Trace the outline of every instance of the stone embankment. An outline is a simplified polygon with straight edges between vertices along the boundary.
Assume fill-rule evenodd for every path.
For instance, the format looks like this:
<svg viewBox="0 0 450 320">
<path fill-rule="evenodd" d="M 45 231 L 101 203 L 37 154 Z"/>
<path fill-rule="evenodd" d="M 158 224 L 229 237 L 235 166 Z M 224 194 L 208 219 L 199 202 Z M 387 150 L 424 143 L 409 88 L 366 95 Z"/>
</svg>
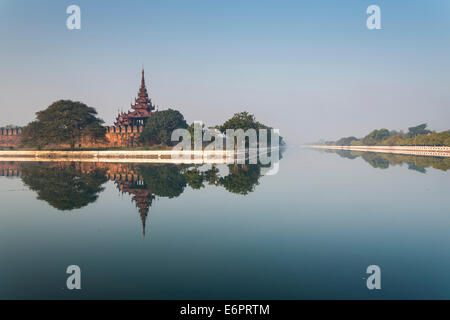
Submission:
<svg viewBox="0 0 450 320">
<path fill-rule="evenodd" d="M 446 157 L 450 157 L 450 147 L 438 146 L 343 146 L 313 145 L 312 148 L 321 149 L 341 150 L 360 151 L 373 152 L 388 153 L 399 154 L 416 155 L 425 156 Z"/>
<path fill-rule="evenodd" d="M 145 163 L 188 163 L 192 164 L 215 163 L 233 163 L 235 155 L 233 151 L 198 151 L 148 150 L 137 151 L 133 150 L 122 150 L 120 151 L 0 151 L 0 161 L 21 161 L 25 162 L 34 161 L 52 162 L 65 161 L 96 162 L 122 162 Z"/>
</svg>

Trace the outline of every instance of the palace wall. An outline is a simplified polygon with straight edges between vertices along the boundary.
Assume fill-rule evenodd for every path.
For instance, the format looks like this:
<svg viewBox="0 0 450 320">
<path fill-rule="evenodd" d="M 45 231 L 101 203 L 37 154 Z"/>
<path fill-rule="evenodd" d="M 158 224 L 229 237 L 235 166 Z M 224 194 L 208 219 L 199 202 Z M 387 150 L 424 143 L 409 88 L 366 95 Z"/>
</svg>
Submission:
<svg viewBox="0 0 450 320">
<path fill-rule="evenodd" d="M 138 146 L 138 139 L 140 135 L 143 130 L 143 126 L 111 126 L 106 128 L 106 137 L 108 142 L 105 145 L 105 147 L 133 147 Z"/>
<path fill-rule="evenodd" d="M 143 126 L 105 126 L 106 132 L 105 136 L 106 138 L 106 142 L 94 142 L 87 138 L 83 138 L 76 146 L 76 148 L 129 148 L 138 146 L 138 139 L 143 129 Z M 20 136 L 22 133 L 22 129 L 12 129 L 0 128 L 0 147 L 9 148 L 18 148 L 20 145 Z M 52 145 L 51 147 L 69 148 L 69 145 Z"/>
<path fill-rule="evenodd" d="M 45 164 L 50 167 L 62 168 L 75 165 L 77 169 L 81 170 L 85 175 L 97 169 L 104 169 L 107 179 L 114 181 L 143 181 L 142 177 L 133 165 L 128 164 L 97 162 L 82 162 L 73 164 L 69 162 L 53 162 Z M 22 173 L 21 170 L 21 166 L 33 165 L 32 163 L 10 162 L 0 162 L 0 177 L 13 177 L 15 176 L 20 177 Z"/>
<path fill-rule="evenodd" d="M 20 141 L 20 136 L 22 132 L 22 128 L 7 129 L 9 128 L 0 128 L 0 146 L 3 147 L 10 147 L 15 148 L 19 145 Z"/>
</svg>

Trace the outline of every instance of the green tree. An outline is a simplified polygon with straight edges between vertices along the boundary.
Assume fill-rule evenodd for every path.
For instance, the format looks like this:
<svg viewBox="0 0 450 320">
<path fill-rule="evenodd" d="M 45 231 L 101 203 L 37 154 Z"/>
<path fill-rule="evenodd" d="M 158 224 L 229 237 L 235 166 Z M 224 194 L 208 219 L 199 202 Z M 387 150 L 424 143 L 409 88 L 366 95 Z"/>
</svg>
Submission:
<svg viewBox="0 0 450 320">
<path fill-rule="evenodd" d="M 256 120 L 255 116 L 245 111 L 243 112 L 233 114 L 233 117 L 224 122 L 218 129 L 223 133 L 225 133 L 227 129 L 231 129 L 235 130 L 240 129 L 246 131 L 249 129 L 253 129 L 257 131 L 258 140 L 259 142 L 259 134 L 258 130 L 261 129 L 272 129 L 272 128 L 257 121 Z M 280 135 L 279 140 L 279 146 L 286 145 L 283 139 Z M 268 138 L 268 145 L 272 144 L 270 140 L 271 136 L 268 132 L 267 140 Z M 236 137 L 235 142 L 236 144 Z"/>
<path fill-rule="evenodd" d="M 358 141 L 358 139 L 356 137 L 352 136 L 351 137 L 343 138 L 340 139 L 335 142 L 335 145 L 342 146 L 349 146 L 351 145 L 353 141 Z"/>
<path fill-rule="evenodd" d="M 55 165 L 22 165 L 21 170 L 21 180 L 32 190 L 38 194 L 38 199 L 45 201 L 55 208 L 62 211 L 82 208 L 96 201 L 100 192 L 104 190 L 102 186 L 107 180 L 105 170 L 98 169 L 85 173 L 73 163 L 68 166 L 64 165 L 53 166 Z"/>
<path fill-rule="evenodd" d="M 42 126 L 38 121 L 33 121 L 28 124 L 24 129 L 21 138 L 21 144 L 25 146 L 30 146 L 37 147 L 39 150 L 49 143 L 47 138 L 41 130 Z"/>
<path fill-rule="evenodd" d="M 187 124 L 183 116 L 180 112 L 176 110 L 168 109 L 169 110 L 159 111 L 152 115 L 148 120 L 139 138 L 140 142 L 148 145 L 159 144 L 172 145 L 171 137 L 172 133 L 175 129 L 184 129 L 188 128 Z"/>
<path fill-rule="evenodd" d="M 224 133 L 228 129 L 235 129 L 233 130 L 242 129 L 245 131 L 249 129 L 256 129 L 254 130 L 263 129 L 268 129 L 268 127 L 256 121 L 255 116 L 245 111 L 239 113 L 235 113 L 232 118 L 224 122 L 224 124 L 220 126 L 220 131 Z"/>
<path fill-rule="evenodd" d="M 448 138 L 444 141 L 444 146 L 450 146 L 450 137 Z"/>
<path fill-rule="evenodd" d="M 363 145 L 375 145 L 391 136 L 390 131 L 387 129 L 380 129 L 378 130 L 374 130 L 369 134 L 362 139 Z"/>
<path fill-rule="evenodd" d="M 417 126 L 408 128 L 408 132 L 407 136 L 410 138 L 413 138 L 419 135 L 423 135 L 431 133 L 431 131 L 426 129 L 427 125 L 428 124 L 424 123 Z"/>
<path fill-rule="evenodd" d="M 46 109 L 36 113 L 37 119 L 25 127 L 22 136 L 22 144 L 26 146 L 33 146 L 42 147 L 51 144 L 69 144 L 73 150 L 77 142 L 80 142 L 83 137 L 95 141 L 104 140 L 106 130 L 102 125 L 104 121 L 96 117 L 97 113 L 95 109 L 80 102 L 76 102 L 69 100 L 59 100 L 51 105 Z"/>
</svg>

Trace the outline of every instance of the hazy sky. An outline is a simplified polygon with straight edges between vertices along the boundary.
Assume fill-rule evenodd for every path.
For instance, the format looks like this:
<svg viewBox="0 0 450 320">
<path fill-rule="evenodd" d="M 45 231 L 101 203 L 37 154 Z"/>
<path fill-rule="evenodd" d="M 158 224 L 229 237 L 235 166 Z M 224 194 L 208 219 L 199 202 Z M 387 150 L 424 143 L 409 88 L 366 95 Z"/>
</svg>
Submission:
<svg viewBox="0 0 450 320">
<path fill-rule="evenodd" d="M 403 129 L 426 121 L 435 130 L 450 130 L 450 1 L 446 0 L 296 1 L 242 1 L 226 0 L 193 1 L 103 1 L 65 0 L 43 1 L 0 0 L 0 126 L 10 124 L 24 125 L 34 118 L 34 113 L 59 99 L 78 100 L 96 108 L 106 123 L 111 124 L 119 108 L 127 110 L 138 89 L 141 65 L 145 66 L 147 82 L 151 98 L 162 110 L 169 107 L 179 109 L 188 121 L 201 120 L 210 125 L 219 124 L 236 112 L 246 110 L 255 114 L 258 120 L 278 128 L 287 141 L 292 144 L 351 135 L 361 136 L 376 128 Z M 381 7 L 382 30 L 368 30 L 366 26 L 366 7 L 374 3 Z M 66 8 L 73 3 L 81 7 L 82 21 L 81 30 L 67 30 L 66 25 Z"/>
</svg>

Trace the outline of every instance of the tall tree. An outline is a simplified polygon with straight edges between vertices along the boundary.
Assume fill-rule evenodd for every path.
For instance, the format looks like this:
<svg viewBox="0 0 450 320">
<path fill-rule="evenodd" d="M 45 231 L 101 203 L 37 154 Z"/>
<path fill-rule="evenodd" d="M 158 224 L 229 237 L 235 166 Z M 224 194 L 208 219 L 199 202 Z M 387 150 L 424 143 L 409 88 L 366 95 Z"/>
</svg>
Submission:
<svg viewBox="0 0 450 320">
<path fill-rule="evenodd" d="M 268 126 L 257 121 L 254 115 L 244 111 L 245 112 L 234 113 L 233 117 L 224 122 L 218 129 L 223 133 L 225 133 L 227 129 L 231 129 L 236 130 L 241 129 L 245 131 L 249 129 L 253 129 L 257 131 L 258 142 L 259 140 L 259 134 L 258 129 L 269 129 L 267 130 L 273 129 Z M 284 145 L 285 143 L 282 137 L 280 135 L 279 140 L 279 145 Z M 268 145 L 272 144 L 271 143 L 271 136 L 272 135 L 268 134 L 267 138 Z M 235 142 L 236 144 L 236 137 Z"/>
<path fill-rule="evenodd" d="M 28 146 L 33 146 L 42 147 L 51 144 L 69 144 L 73 150 L 77 142 L 80 142 L 83 137 L 95 141 L 101 141 L 105 139 L 105 129 L 102 125 L 104 121 L 96 117 L 97 113 L 95 109 L 80 102 L 76 102 L 69 100 L 60 100 L 50 105 L 47 109 L 36 113 L 36 120 L 25 127 L 22 136 L 22 144 Z"/>
<path fill-rule="evenodd" d="M 232 118 L 223 123 L 220 127 L 220 132 L 224 132 L 228 129 L 235 129 L 233 130 L 242 129 L 245 131 L 249 129 L 256 129 L 254 130 L 263 129 L 267 129 L 268 127 L 256 121 L 255 116 L 245 111 L 239 113 L 235 113 Z"/>
<path fill-rule="evenodd" d="M 375 145 L 380 142 L 390 137 L 390 132 L 388 129 L 382 128 L 384 129 L 374 130 L 369 134 L 362 139 L 363 146 L 364 145 Z"/>
<path fill-rule="evenodd" d="M 413 127 L 409 127 L 408 130 L 408 136 L 409 138 L 413 138 L 419 135 L 423 135 L 431 133 L 431 131 L 426 129 L 427 125 L 426 123 Z"/>
<path fill-rule="evenodd" d="M 159 111 L 154 114 L 148 119 L 146 124 L 139 138 L 141 143 L 146 144 L 159 144 L 172 145 L 171 137 L 172 133 L 175 129 L 184 129 L 189 128 L 183 116 L 179 111 L 171 109 L 167 109 L 169 110 Z"/>
</svg>

